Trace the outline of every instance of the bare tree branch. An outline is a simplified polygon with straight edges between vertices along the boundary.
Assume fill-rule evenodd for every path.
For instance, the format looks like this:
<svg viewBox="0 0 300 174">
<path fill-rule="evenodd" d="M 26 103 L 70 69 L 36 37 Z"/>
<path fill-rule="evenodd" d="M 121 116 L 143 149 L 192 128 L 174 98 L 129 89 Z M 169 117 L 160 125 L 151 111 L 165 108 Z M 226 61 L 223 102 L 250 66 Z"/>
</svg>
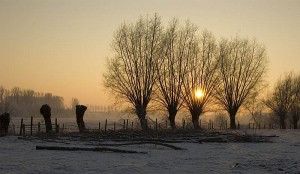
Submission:
<svg viewBox="0 0 300 174">
<path fill-rule="evenodd" d="M 236 114 L 241 106 L 249 100 L 253 93 L 254 93 L 262 87 L 263 78 L 266 71 L 267 60 L 266 57 L 265 48 L 254 41 L 250 41 L 247 39 L 242 39 L 237 37 L 231 40 L 223 39 L 220 43 L 219 49 L 220 67 L 219 65 L 220 80 L 221 84 L 216 90 L 217 94 L 216 96 L 218 100 L 220 105 L 227 111 L 230 117 L 230 127 L 235 130 L 236 127 L 235 118 Z"/>
<path fill-rule="evenodd" d="M 107 71 L 104 75 L 104 86 L 110 90 L 113 95 L 117 98 L 123 99 L 132 105 L 135 110 L 143 129 L 148 129 L 147 121 L 146 119 L 147 107 L 153 95 L 153 89 L 157 78 L 156 67 L 158 63 L 162 30 L 160 16 L 155 15 L 149 19 L 140 18 L 135 24 L 123 24 L 115 34 L 113 42 L 113 48 L 115 55 L 115 57 L 107 61 Z"/>
<path fill-rule="evenodd" d="M 217 47 L 216 42 L 214 37 L 210 32 L 204 31 L 198 41 L 190 45 L 189 55 L 188 72 L 185 76 L 184 83 L 184 98 L 185 104 L 190 112 L 192 116 L 192 121 L 196 129 L 199 128 L 199 116 L 205 111 L 206 111 L 209 105 L 213 104 L 214 89 L 219 83 L 217 71 L 218 67 L 219 61 L 217 54 Z M 200 99 L 195 94 L 196 90 L 200 90 L 203 94 Z"/>
<path fill-rule="evenodd" d="M 162 38 L 162 50 L 161 57 L 159 65 L 157 69 L 158 77 L 158 84 L 159 93 L 157 97 L 157 101 L 164 107 L 165 107 L 169 114 L 169 120 L 172 128 L 175 128 L 175 118 L 178 111 L 183 105 L 184 100 L 183 93 L 183 85 L 188 69 L 188 65 L 190 62 L 191 53 L 194 45 L 196 44 L 196 38 L 195 34 L 196 30 L 196 27 L 187 22 L 184 28 L 180 28 L 177 18 L 170 23 Z"/>
<path fill-rule="evenodd" d="M 272 110 L 276 115 L 278 117 L 279 123 L 282 129 L 286 129 L 286 120 L 288 116 L 289 112 L 290 113 L 295 117 L 294 120 L 296 122 L 296 126 L 297 128 L 297 123 L 299 119 L 299 107 L 300 85 L 300 76 L 296 77 L 293 73 L 289 73 L 291 74 L 287 74 L 284 78 L 279 80 L 276 85 L 272 94 L 265 102 L 266 106 Z"/>
</svg>

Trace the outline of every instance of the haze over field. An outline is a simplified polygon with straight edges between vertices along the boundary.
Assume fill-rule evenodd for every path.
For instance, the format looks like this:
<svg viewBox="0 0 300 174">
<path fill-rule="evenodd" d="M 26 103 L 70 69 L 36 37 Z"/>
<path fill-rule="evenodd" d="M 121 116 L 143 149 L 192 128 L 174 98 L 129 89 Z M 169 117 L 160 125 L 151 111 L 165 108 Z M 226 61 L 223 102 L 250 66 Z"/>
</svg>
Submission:
<svg viewBox="0 0 300 174">
<path fill-rule="evenodd" d="M 182 22 L 188 19 L 199 27 L 199 31 L 206 29 L 215 34 L 217 38 L 226 37 L 233 37 L 237 34 L 244 37 L 255 38 L 266 46 L 269 59 L 269 69 L 267 78 L 271 87 L 278 77 L 289 71 L 299 72 L 300 58 L 299 42 L 300 38 L 300 1 L 294 0 L 270 0 L 243 1 L 235 0 L 197 1 L 191 0 L 185 1 L 161 0 L 149 1 L 132 0 L 128 1 L 117 0 L 113 1 L 93 0 L 72 0 L 58 1 L 46 0 L 42 1 L 36 0 L 19 1 L 15 0 L 0 0 L 0 19 L 1 23 L 0 36 L 0 84 L 9 89 L 15 86 L 42 92 L 49 92 L 64 97 L 66 103 L 70 102 L 72 97 L 78 98 L 83 104 L 106 105 L 111 102 L 101 83 L 104 70 L 106 58 L 113 55 L 110 48 L 114 32 L 124 21 L 129 23 L 136 20 L 142 15 L 152 16 L 155 12 L 161 16 L 164 23 L 175 17 L 179 18 Z"/>
</svg>

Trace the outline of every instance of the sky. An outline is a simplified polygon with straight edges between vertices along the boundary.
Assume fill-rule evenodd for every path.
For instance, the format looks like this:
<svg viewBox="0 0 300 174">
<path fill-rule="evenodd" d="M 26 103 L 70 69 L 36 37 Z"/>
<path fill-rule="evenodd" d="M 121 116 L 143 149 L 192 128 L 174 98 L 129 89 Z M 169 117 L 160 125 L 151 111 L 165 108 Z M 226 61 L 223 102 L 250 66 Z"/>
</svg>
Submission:
<svg viewBox="0 0 300 174">
<path fill-rule="evenodd" d="M 187 19 L 198 26 L 199 33 L 205 29 L 212 32 L 218 38 L 231 38 L 237 35 L 251 39 L 255 39 L 266 47 L 269 60 L 267 79 L 271 88 L 278 78 L 288 72 L 300 73 L 300 0 L 41 0 L 0 0 L 0 86 L 10 89 L 15 86 L 25 89 L 32 89 L 38 92 L 49 92 L 64 97 L 66 104 L 70 104 L 73 97 L 78 98 L 82 104 L 103 105 L 109 105 L 113 101 L 104 88 L 102 82 L 102 75 L 105 71 L 106 59 L 113 55 L 111 45 L 114 33 L 123 22 L 133 23 L 141 16 L 151 16 L 155 13 L 161 16 L 164 27 L 174 17 L 178 18 L 183 24 Z"/>
</svg>

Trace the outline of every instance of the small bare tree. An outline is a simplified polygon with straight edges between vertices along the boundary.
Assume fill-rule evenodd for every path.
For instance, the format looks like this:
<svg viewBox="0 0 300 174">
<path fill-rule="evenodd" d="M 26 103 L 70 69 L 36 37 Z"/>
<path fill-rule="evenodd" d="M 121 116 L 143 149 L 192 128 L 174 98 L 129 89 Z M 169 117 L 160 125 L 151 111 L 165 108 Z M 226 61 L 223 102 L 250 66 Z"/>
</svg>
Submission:
<svg viewBox="0 0 300 174">
<path fill-rule="evenodd" d="M 296 129 L 298 128 L 298 122 L 300 118 L 300 75 L 296 75 L 298 76 L 295 76 L 294 81 L 294 88 L 293 86 L 294 90 L 295 100 L 292 105 L 290 113 L 291 117 L 291 121 L 293 124 L 293 128 Z"/>
<path fill-rule="evenodd" d="M 153 89 L 157 79 L 156 67 L 158 62 L 160 50 L 161 32 L 162 34 L 161 19 L 157 14 L 152 17 L 147 19 L 141 18 L 134 24 L 122 24 L 120 28 L 115 33 L 112 46 L 115 56 L 107 61 L 107 70 L 103 77 L 104 85 L 116 99 L 124 101 L 130 104 L 135 111 L 140 121 L 141 126 L 143 130 L 147 130 L 148 126 L 146 117 L 147 111 L 147 107 L 153 95 Z"/>
<path fill-rule="evenodd" d="M 195 45 L 196 39 L 195 33 L 196 31 L 196 27 L 187 22 L 185 28 L 180 28 L 178 20 L 174 19 L 169 26 L 165 32 L 162 37 L 162 50 L 160 62 L 158 68 L 157 66 L 158 79 L 157 83 L 159 92 L 157 97 L 157 101 L 168 111 L 170 124 L 173 129 L 176 128 L 175 123 L 175 118 L 178 111 L 183 105 L 183 83 L 188 69 L 187 69 L 190 58 Z"/>
<path fill-rule="evenodd" d="M 215 126 L 220 128 L 221 129 L 225 129 L 226 127 L 228 116 L 226 113 L 221 112 L 217 112 L 214 119 Z"/>
<path fill-rule="evenodd" d="M 279 80 L 276 85 L 272 94 L 265 102 L 266 106 L 272 110 L 276 115 L 278 117 L 279 123 L 282 129 L 286 129 L 286 120 L 289 114 L 291 114 L 296 123 L 296 125 L 299 119 L 299 89 L 300 85 L 298 83 L 298 78 L 292 73 L 288 73 L 284 78 Z"/>
<path fill-rule="evenodd" d="M 293 74 L 287 74 L 283 79 L 278 81 L 272 94 L 265 102 L 266 106 L 272 110 L 278 117 L 279 123 L 282 129 L 286 129 L 286 122 L 287 116 L 291 109 L 295 100 L 293 85 Z"/>
<path fill-rule="evenodd" d="M 229 41 L 225 39 L 220 42 L 219 51 L 220 63 L 219 69 L 220 79 L 221 85 L 216 89 L 217 95 L 216 95 L 220 105 L 228 112 L 230 119 L 230 128 L 235 130 L 236 126 L 236 122 L 235 121 L 236 115 L 239 109 L 250 97 L 255 92 L 260 89 L 266 69 L 267 61 L 266 57 L 265 48 L 254 41 L 250 41 L 247 39 L 242 39 L 237 37 Z"/>
<path fill-rule="evenodd" d="M 300 117 L 300 107 L 298 101 L 297 104 L 294 104 L 291 109 L 290 114 L 291 112 L 291 120 L 293 124 L 293 128 L 296 129 L 298 129 L 298 124 Z"/>
<path fill-rule="evenodd" d="M 190 50 L 189 62 L 187 66 L 189 72 L 185 75 L 184 86 L 184 101 L 186 106 L 191 114 L 192 118 L 192 122 L 195 129 L 199 129 L 199 118 L 202 113 L 206 111 L 209 105 L 213 103 L 214 89 L 219 83 L 217 71 L 219 60 L 217 54 L 217 45 L 214 36 L 210 32 L 204 31 L 199 39 L 198 43 L 193 44 Z"/>
<path fill-rule="evenodd" d="M 5 106 L 5 99 L 6 95 L 5 97 L 5 91 L 6 89 L 2 86 L 0 86 L 0 113 L 4 112 L 5 108 L 4 110 Z"/>
<path fill-rule="evenodd" d="M 251 117 L 254 121 L 256 125 L 257 125 L 263 121 L 265 115 L 263 114 L 264 106 L 265 106 L 262 99 L 258 99 L 258 94 L 256 93 L 251 97 L 245 105 L 246 110 L 250 113 Z"/>
</svg>

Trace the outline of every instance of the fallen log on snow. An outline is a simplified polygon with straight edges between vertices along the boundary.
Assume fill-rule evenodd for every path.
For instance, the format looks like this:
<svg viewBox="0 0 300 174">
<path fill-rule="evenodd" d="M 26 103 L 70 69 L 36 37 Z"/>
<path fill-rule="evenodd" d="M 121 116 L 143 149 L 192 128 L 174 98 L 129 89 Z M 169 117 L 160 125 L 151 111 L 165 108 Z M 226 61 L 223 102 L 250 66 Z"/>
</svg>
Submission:
<svg viewBox="0 0 300 174">
<path fill-rule="evenodd" d="M 198 140 L 199 143 L 204 143 L 202 142 L 207 143 L 213 143 L 211 142 L 218 143 L 226 143 L 229 141 L 225 139 L 220 137 L 210 137 L 208 138 L 203 138 Z"/>
<path fill-rule="evenodd" d="M 69 151 L 90 151 L 103 152 L 107 152 L 124 153 L 129 153 L 133 154 L 134 153 L 143 154 L 147 154 L 147 152 L 142 152 L 127 150 L 116 149 L 103 147 L 86 148 L 84 147 L 75 147 L 57 146 L 36 146 L 36 150 L 52 150 Z"/>
<path fill-rule="evenodd" d="M 184 150 L 186 149 L 182 148 L 172 145 L 164 143 L 156 142 L 147 141 L 143 141 L 141 142 L 134 142 L 130 143 L 114 144 L 97 144 L 100 146 L 119 146 L 134 145 L 149 144 L 158 145 L 170 148 L 176 150 Z"/>
</svg>

